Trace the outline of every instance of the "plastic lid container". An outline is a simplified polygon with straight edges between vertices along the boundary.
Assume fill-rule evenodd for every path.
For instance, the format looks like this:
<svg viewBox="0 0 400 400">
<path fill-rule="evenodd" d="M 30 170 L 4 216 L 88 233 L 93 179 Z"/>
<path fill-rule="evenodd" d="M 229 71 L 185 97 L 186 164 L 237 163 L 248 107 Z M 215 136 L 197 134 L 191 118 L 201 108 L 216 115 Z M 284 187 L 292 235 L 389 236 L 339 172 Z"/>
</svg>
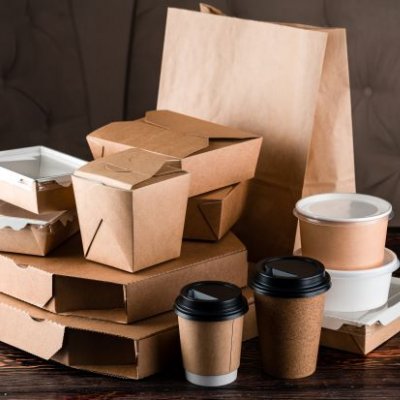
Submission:
<svg viewBox="0 0 400 400">
<path fill-rule="evenodd" d="M 248 306 L 246 298 L 242 294 L 241 289 L 235 285 L 229 283 L 217 281 L 200 281 L 185 286 L 181 291 L 175 302 L 175 313 L 179 316 L 186 319 L 200 321 L 220 321 L 233 319 L 245 314 L 248 310 Z"/>
<path fill-rule="evenodd" d="M 294 212 L 297 217 L 319 221 L 347 223 L 348 222 L 367 222 L 372 221 L 386 217 L 390 217 L 392 212 L 392 207 L 390 203 L 378 197 L 363 194 L 353 193 L 327 193 L 310 196 L 299 200 L 296 204 Z"/>
<path fill-rule="evenodd" d="M 286 256 L 288 257 L 270 258 L 263 260 L 257 264 L 255 277 L 250 285 L 256 293 L 276 297 L 292 298 L 311 297 L 326 292 L 331 286 L 331 280 L 322 263 L 316 260 L 310 258 L 298 256 Z"/>
</svg>

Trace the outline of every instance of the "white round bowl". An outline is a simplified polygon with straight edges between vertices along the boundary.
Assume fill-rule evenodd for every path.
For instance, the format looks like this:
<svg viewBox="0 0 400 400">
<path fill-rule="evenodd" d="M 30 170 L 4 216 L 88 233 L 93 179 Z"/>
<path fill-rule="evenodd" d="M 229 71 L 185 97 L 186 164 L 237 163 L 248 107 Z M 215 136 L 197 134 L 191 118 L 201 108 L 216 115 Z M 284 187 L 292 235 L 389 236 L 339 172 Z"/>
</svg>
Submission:
<svg viewBox="0 0 400 400">
<path fill-rule="evenodd" d="M 326 293 L 325 304 L 325 311 L 334 312 L 355 312 L 371 310 L 382 306 L 387 302 L 392 274 L 399 266 L 399 260 L 394 252 L 386 248 L 385 251 L 384 262 L 382 266 L 378 267 L 361 270 L 342 270 L 326 269 L 331 277 L 332 285 L 331 289 Z M 298 255 L 301 254 L 301 248 L 294 253 Z"/>
</svg>

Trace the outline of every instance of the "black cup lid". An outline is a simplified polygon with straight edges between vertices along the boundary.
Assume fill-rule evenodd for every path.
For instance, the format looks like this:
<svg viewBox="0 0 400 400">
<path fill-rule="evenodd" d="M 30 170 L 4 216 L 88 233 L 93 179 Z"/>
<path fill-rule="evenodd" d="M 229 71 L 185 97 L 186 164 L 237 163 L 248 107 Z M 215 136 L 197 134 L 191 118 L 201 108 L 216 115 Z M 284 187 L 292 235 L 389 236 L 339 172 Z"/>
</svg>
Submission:
<svg viewBox="0 0 400 400">
<path fill-rule="evenodd" d="M 222 321 L 236 318 L 244 314 L 248 311 L 248 306 L 246 298 L 242 294 L 241 289 L 235 285 L 229 283 L 217 281 L 200 281 L 185 286 L 181 291 L 175 302 L 175 313 L 179 316 L 186 319 L 201 321 Z"/>
<path fill-rule="evenodd" d="M 268 258 L 259 262 L 256 267 L 256 275 L 250 285 L 254 291 L 260 294 L 278 297 L 290 298 L 309 297 L 317 295 L 327 291 L 331 286 L 331 280 L 322 263 L 316 260 L 310 258 L 298 256 L 288 256 L 286 257 Z"/>
</svg>

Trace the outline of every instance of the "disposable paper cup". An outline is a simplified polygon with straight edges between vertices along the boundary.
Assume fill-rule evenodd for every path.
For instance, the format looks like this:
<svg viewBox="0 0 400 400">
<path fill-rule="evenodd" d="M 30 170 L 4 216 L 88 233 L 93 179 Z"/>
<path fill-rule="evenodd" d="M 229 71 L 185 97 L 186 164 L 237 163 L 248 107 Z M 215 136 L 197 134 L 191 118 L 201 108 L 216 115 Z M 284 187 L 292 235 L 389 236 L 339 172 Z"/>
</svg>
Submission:
<svg viewBox="0 0 400 400">
<path fill-rule="evenodd" d="M 251 284 L 255 292 L 256 314 L 263 368 L 266 373 L 275 377 L 292 379 L 301 378 L 311 375 L 315 372 L 316 368 L 324 305 L 325 293 L 330 287 L 330 277 L 320 262 L 309 258 L 292 256 L 262 260 L 257 266 L 257 273 Z"/>
<path fill-rule="evenodd" d="M 328 269 L 343 270 L 365 269 L 379 266 L 383 264 L 387 225 L 393 207 L 385 200 L 372 196 L 354 193 L 326 193 L 304 198 L 297 202 L 294 211 L 300 222 L 301 244 L 303 255 L 320 260 Z"/>
<path fill-rule="evenodd" d="M 240 360 L 244 314 L 248 311 L 248 304 L 239 287 L 228 283 L 213 281 L 205 281 L 191 284 L 184 287 L 175 302 L 175 311 L 178 316 L 182 356 L 187 380 L 194 384 L 202 386 L 213 387 L 226 385 L 236 380 Z"/>
</svg>

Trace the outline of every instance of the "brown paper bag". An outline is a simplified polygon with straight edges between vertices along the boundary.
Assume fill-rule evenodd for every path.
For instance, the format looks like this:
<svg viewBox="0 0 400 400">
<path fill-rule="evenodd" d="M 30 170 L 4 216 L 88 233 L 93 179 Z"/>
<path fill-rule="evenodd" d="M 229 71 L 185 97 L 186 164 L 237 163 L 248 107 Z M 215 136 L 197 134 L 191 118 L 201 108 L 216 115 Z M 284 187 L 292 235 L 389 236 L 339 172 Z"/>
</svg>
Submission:
<svg viewBox="0 0 400 400">
<path fill-rule="evenodd" d="M 244 20 L 215 14 L 215 10 L 208 14 L 184 10 L 169 9 L 168 14 L 158 100 L 158 108 L 171 110 L 260 134 L 265 137 L 255 179 L 251 186 L 245 214 L 237 226 L 236 231 L 247 246 L 252 260 L 271 255 L 290 254 L 294 245 L 297 221 L 292 212 L 296 201 L 303 196 L 328 191 L 350 192 L 355 190 L 354 163 L 346 36 L 345 29 L 308 27 Z"/>
</svg>

